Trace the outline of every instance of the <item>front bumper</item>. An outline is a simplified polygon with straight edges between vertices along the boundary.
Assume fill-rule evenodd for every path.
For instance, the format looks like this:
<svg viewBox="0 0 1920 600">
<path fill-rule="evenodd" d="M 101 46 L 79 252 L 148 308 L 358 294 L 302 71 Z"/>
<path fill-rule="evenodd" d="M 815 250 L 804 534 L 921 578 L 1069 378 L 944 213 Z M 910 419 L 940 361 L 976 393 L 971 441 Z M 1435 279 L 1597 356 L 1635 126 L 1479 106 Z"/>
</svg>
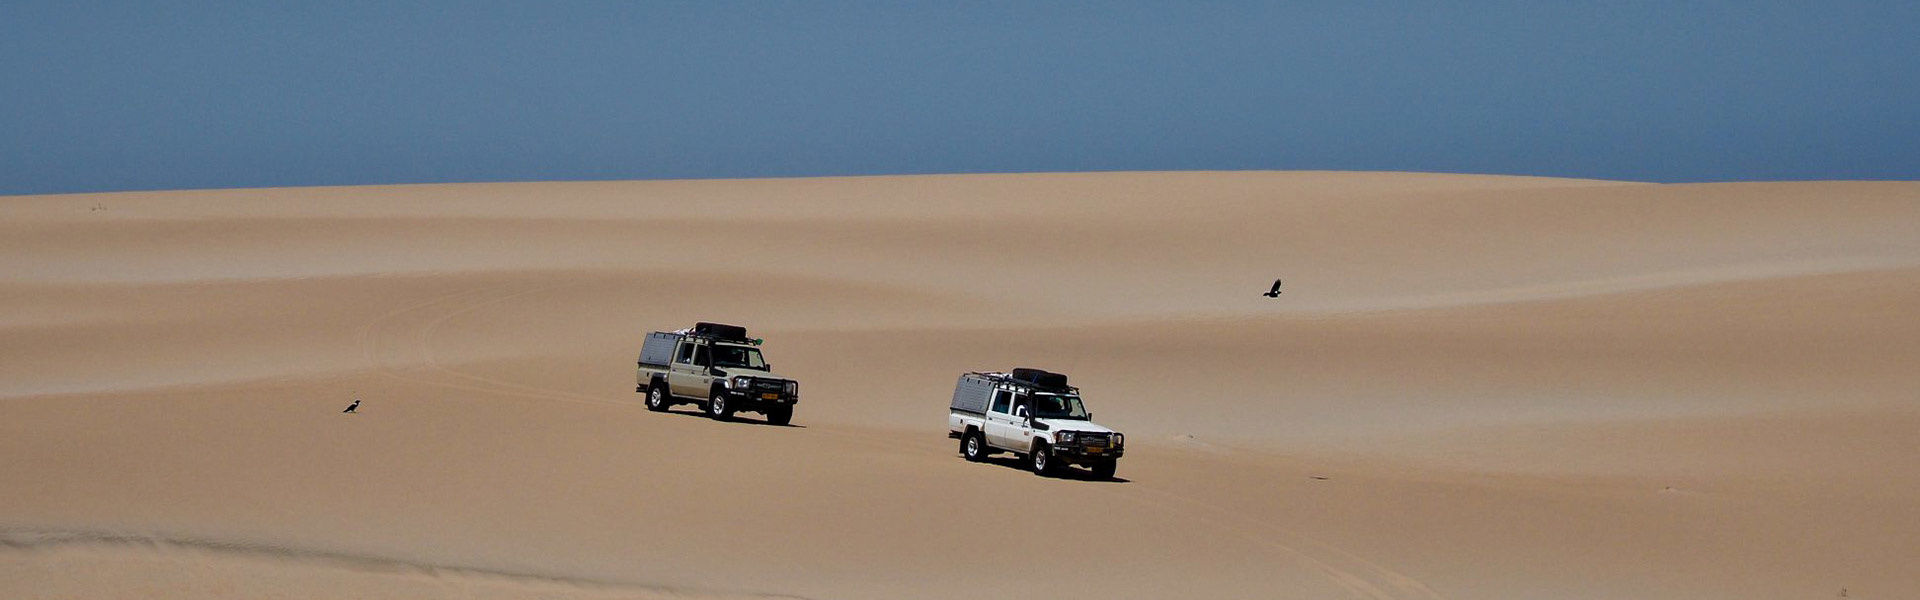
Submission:
<svg viewBox="0 0 1920 600">
<path fill-rule="evenodd" d="M 799 396 L 780 393 L 774 393 L 730 390 L 725 393 L 738 406 L 756 405 L 767 406 L 792 405 L 799 403 Z"/>
<path fill-rule="evenodd" d="M 1071 462 L 1085 462 L 1117 459 L 1123 456 L 1125 451 L 1124 446 L 1097 448 L 1076 445 L 1064 445 L 1052 446 L 1052 452 L 1055 457 L 1067 460 Z"/>
</svg>

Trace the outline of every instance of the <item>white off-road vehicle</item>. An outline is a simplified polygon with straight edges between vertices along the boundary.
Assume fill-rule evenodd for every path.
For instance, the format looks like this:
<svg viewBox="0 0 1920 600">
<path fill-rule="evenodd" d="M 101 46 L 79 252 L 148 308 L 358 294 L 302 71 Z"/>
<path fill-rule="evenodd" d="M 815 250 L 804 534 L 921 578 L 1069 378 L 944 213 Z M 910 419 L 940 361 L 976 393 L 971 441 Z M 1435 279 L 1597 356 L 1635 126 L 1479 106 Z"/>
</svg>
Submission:
<svg viewBox="0 0 1920 600">
<path fill-rule="evenodd" d="M 697 404 L 709 416 L 717 420 L 730 420 L 737 411 L 760 412 L 770 424 L 788 425 L 799 400 L 797 382 L 773 375 L 758 346 L 761 341 L 748 338 L 744 327 L 702 322 L 686 330 L 648 333 L 637 362 L 636 392 L 646 393 L 646 406 L 652 411 L 665 411 L 679 403 Z"/>
<path fill-rule="evenodd" d="M 1086 466 L 1099 478 L 1112 478 L 1124 451 L 1124 435 L 1092 421 L 1092 414 L 1085 410 L 1077 388 L 1067 385 L 1067 376 L 1038 369 L 1018 368 L 1010 372 L 969 372 L 959 377 L 949 409 L 949 438 L 959 439 L 962 456 L 971 461 L 980 461 L 997 452 L 1011 452 L 1023 457 L 1033 471 L 1042 476 L 1060 474 L 1067 463 Z"/>
</svg>

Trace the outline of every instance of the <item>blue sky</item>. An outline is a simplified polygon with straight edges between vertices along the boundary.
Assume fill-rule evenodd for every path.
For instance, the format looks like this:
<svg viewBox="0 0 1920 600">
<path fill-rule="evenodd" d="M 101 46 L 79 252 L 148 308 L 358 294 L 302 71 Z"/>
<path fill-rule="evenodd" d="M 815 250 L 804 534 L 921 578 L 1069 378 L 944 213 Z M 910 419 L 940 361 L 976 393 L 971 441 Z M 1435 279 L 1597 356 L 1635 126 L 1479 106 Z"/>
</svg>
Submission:
<svg viewBox="0 0 1920 600">
<path fill-rule="evenodd" d="M 691 178 L 1034 171 L 1308 169 L 1470 172 L 1658 181 L 1920 179 L 1920 3 L 1912 2 L 906 2 L 51 2 L 0 0 L 0 194 L 156 189 L 473 181 Z"/>
</svg>

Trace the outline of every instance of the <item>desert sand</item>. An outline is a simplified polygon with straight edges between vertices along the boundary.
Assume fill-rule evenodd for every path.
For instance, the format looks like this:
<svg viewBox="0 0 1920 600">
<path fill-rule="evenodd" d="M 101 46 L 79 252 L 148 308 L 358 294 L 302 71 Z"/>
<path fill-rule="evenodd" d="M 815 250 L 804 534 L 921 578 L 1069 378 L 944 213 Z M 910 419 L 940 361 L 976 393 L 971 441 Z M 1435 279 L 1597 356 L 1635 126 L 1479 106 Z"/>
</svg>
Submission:
<svg viewBox="0 0 1920 600">
<path fill-rule="evenodd" d="M 119 193 L 0 198 L 0 598 L 1288 598 L 1317 599 L 1920 598 L 1920 182 L 1666 184 L 1405 173 L 1234 172 L 987 175 L 697 181 L 472 184 Z M 1117 481 L 1036 478 L 1011 459 L 967 464 L 944 433 L 945 404 L 959 372 L 1021 366 L 1068 372 L 1099 420 L 1129 434 Z M 778 372 L 802 381 L 793 428 L 645 411 L 632 385 L 642 335 L 700 320 L 748 325 Z M 1261 297 L 1274 278 L 1286 279 L 1280 298 Z"/>
</svg>

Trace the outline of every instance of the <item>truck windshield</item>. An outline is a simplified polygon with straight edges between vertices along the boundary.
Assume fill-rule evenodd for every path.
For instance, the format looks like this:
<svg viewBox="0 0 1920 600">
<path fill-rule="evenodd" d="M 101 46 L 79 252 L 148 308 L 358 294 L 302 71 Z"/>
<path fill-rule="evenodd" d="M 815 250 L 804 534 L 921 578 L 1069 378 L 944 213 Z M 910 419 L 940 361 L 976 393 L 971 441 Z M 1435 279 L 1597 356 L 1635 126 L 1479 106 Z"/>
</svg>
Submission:
<svg viewBox="0 0 1920 600">
<path fill-rule="evenodd" d="M 1036 394 L 1034 397 L 1035 417 L 1040 418 L 1073 419 L 1087 419 L 1088 416 L 1079 397 L 1074 395 Z"/>
<path fill-rule="evenodd" d="M 715 345 L 713 349 L 714 366 L 759 369 L 764 369 L 766 365 L 760 351 L 749 347 L 724 345 Z"/>
</svg>

